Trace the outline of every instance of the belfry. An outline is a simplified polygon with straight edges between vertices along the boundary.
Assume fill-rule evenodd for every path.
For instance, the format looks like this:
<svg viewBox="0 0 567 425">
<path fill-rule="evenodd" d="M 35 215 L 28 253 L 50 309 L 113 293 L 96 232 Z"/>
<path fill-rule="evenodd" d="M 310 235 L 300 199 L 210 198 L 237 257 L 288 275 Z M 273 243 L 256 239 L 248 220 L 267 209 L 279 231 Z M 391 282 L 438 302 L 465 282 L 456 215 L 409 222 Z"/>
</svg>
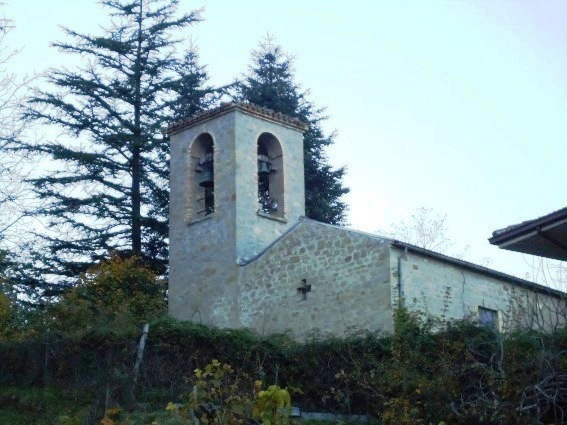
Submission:
<svg viewBox="0 0 567 425">
<path fill-rule="evenodd" d="M 303 133 L 308 127 L 298 120 L 250 104 L 230 103 L 178 123 L 170 128 L 171 147 L 170 244 L 170 282 L 169 286 L 170 314 L 178 318 L 225 326 L 235 326 L 238 320 L 235 314 L 226 314 L 234 309 L 238 261 L 254 256 L 282 234 L 304 214 Z M 223 311 L 215 308 L 225 296 Z"/>
</svg>

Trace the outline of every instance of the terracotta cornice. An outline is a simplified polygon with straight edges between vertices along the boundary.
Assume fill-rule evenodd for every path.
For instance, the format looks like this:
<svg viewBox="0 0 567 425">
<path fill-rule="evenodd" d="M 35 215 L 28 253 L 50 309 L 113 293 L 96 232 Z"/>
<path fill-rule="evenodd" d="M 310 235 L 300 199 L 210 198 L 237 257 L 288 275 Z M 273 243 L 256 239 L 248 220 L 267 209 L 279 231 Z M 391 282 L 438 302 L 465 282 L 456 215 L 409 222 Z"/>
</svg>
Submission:
<svg viewBox="0 0 567 425">
<path fill-rule="evenodd" d="M 200 123 L 225 114 L 235 110 L 270 121 L 304 132 L 309 128 L 308 124 L 296 118 L 262 107 L 250 103 L 238 102 L 224 103 L 220 106 L 200 113 L 188 118 L 179 121 L 172 124 L 166 131 L 170 135 L 179 133 L 185 129 Z"/>
</svg>

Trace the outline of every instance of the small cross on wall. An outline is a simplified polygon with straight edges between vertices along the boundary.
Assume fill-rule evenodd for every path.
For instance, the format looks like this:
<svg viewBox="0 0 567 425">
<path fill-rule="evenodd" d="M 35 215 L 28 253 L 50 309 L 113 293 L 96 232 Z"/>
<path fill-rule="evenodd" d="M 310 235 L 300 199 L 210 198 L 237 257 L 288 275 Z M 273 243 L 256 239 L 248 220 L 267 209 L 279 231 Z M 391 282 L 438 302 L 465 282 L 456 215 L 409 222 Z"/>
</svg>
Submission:
<svg viewBox="0 0 567 425">
<path fill-rule="evenodd" d="M 311 292 L 311 285 L 309 284 L 307 284 L 306 279 L 302 279 L 302 284 L 301 286 L 297 288 L 298 293 L 301 294 L 301 300 L 303 301 L 307 300 L 307 293 L 310 292 Z"/>
</svg>

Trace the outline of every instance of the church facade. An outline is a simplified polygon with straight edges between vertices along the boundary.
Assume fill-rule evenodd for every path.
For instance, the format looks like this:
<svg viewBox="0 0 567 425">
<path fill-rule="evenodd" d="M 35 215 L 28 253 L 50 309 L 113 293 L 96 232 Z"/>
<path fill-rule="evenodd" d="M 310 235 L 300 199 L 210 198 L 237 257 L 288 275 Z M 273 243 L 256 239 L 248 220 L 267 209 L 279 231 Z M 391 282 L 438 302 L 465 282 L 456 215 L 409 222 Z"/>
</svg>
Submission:
<svg viewBox="0 0 567 425">
<path fill-rule="evenodd" d="M 307 128 L 301 121 L 250 104 L 230 103 L 178 123 L 169 129 L 171 140 L 170 249 L 169 314 L 176 318 L 227 328 L 251 328 L 262 334 L 288 332 L 301 339 L 316 331 L 326 334 L 342 335 L 357 331 L 390 331 L 393 326 L 393 310 L 400 305 L 449 319 L 474 315 L 484 322 L 498 328 L 504 328 L 517 300 L 525 300 L 534 305 L 555 305 L 564 301 L 562 293 L 489 269 L 394 240 L 304 218 L 303 133 Z"/>
</svg>

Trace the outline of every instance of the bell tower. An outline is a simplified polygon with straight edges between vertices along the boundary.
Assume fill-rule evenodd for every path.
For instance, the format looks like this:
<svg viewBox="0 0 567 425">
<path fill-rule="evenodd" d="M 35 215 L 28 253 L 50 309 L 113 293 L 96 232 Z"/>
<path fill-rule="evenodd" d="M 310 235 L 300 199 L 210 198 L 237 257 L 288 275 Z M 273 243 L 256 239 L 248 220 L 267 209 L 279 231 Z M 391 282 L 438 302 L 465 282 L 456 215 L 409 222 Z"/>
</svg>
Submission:
<svg viewBox="0 0 567 425">
<path fill-rule="evenodd" d="M 308 126 L 299 120 L 247 103 L 229 103 L 177 123 L 168 129 L 171 143 L 170 196 L 170 247 L 169 314 L 176 318 L 224 327 L 239 327 L 240 296 L 238 263 L 259 253 L 294 224 L 305 214 L 303 148 L 303 133 Z"/>
</svg>

